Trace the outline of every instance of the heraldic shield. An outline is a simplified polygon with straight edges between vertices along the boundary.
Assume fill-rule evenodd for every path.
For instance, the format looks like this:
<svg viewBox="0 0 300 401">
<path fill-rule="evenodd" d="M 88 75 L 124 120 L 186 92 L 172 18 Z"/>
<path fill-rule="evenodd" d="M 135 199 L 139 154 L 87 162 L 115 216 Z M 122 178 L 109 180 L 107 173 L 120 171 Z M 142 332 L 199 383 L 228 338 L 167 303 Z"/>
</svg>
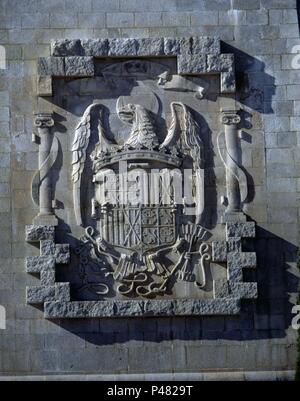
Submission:
<svg viewBox="0 0 300 401">
<path fill-rule="evenodd" d="M 160 143 L 152 113 L 143 106 L 136 104 L 125 104 L 119 99 L 117 103 L 117 112 L 119 119 L 133 126 L 128 138 L 123 144 L 114 143 L 107 138 L 104 127 L 102 105 L 98 103 L 89 106 L 76 129 L 73 147 L 73 183 L 75 212 L 78 225 L 85 226 L 81 203 L 82 191 L 82 174 L 85 168 L 86 152 L 91 134 L 90 121 L 92 116 L 97 115 L 99 141 L 90 155 L 92 168 L 93 196 L 91 203 L 91 216 L 96 224 L 86 227 L 86 233 L 82 240 L 84 245 L 77 251 L 79 255 L 86 254 L 86 247 L 92 250 L 92 256 L 104 270 L 103 276 L 112 278 L 116 293 L 122 296 L 155 296 L 170 293 L 172 285 L 177 281 L 194 281 L 200 288 L 205 282 L 203 262 L 207 256 L 207 244 L 203 241 L 207 231 L 200 225 L 204 205 L 203 198 L 203 149 L 200 129 L 187 106 L 178 102 L 170 103 L 172 121 L 164 140 Z M 105 295 L 111 291 L 105 280 L 99 284 L 100 293 Z M 189 271 L 192 265 L 197 267 L 197 272 Z M 191 263 L 193 258 L 198 258 L 198 263 Z"/>
</svg>

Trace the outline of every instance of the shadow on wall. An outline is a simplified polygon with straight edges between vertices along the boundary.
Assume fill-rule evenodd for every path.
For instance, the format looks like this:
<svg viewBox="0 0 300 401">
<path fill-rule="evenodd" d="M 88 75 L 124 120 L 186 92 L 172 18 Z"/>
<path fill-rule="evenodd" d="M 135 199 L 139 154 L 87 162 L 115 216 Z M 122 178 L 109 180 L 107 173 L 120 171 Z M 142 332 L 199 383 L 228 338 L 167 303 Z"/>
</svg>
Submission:
<svg viewBox="0 0 300 401">
<path fill-rule="evenodd" d="M 244 250 L 257 252 L 258 266 L 256 271 L 245 273 L 245 281 L 258 281 L 259 298 L 255 301 L 243 301 L 241 315 L 234 317 L 181 317 L 167 318 L 163 317 L 98 319 L 76 319 L 53 321 L 58 325 L 91 343 L 98 345 L 124 343 L 132 340 L 158 342 L 177 339 L 185 341 L 207 339 L 250 340 L 286 337 L 285 330 L 290 326 L 292 305 L 289 301 L 288 294 L 297 291 L 297 277 L 288 271 L 288 262 L 295 262 L 298 248 L 283 239 L 257 226 L 257 236 L 255 241 L 250 241 L 244 245 Z M 244 124 L 251 119 L 251 110 L 262 113 L 273 114 L 271 104 L 275 91 L 275 79 L 265 72 L 265 63 L 227 44 L 222 43 L 222 52 L 234 53 L 236 62 L 237 86 L 237 99 L 250 109 L 243 113 L 242 120 Z M 71 236 L 69 227 L 60 219 L 58 234 L 58 241 L 66 242 L 66 235 L 74 248 L 80 242 Z M 57 281 L 63 281 L 72 276 L 72 266 L 62 266 L 57 269 Z M 248 202 L 252 201 L 255 196 L 255 190 L 252 178 L 248 175 L 250 191 Z M 48 100 L 60 105 L 61 97 Z"/>
<path fill-rule="evenodd" d="M 275 94 L 276 90 L 275 81 L 274 77 L 265 72 L 265 63 L 246 53 L 226 43 L 222 42 L 222 52 L 227 53 L 233 53 L 235 58 L 236 84 L 237 84 L 236 93 L 237 94 L 236 99 L 244 105 L 257 112 L 268 114 L 273 114 L 274 112 L 272 108 L 272 98 Z"/>
</svg>

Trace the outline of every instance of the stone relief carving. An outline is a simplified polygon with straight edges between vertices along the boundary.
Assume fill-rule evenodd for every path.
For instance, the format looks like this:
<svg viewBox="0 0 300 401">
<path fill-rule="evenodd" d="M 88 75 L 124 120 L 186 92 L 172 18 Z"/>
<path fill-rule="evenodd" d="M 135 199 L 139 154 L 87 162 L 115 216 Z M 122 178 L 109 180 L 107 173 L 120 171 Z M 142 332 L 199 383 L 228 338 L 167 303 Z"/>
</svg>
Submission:
<svg viewBox="0 0 300 401">
<path fill-rule="evenodd" d="M 38 215 L 35 220 L 36 224 L 56 224 L 56 219 L 53 210 L 53 187 L 52 183 L 51 170 L 56 160 L 58 152 L 58 138 L 53 134 L 52 129 L 54 125 L 54 121 L 51 114 L 47 113 L 37 113 L 35 120 L 35 125 L 38 130 L 38 136 L 33 135 L 33 141 L 39 144 L 39 168 L 34 177 L 32 183 L 32 198 L 35 204 L 38 205 L 40 210 Z"/>
<path fill-rule="evenodd" d="M 199 76 L 206 74 L 220 74 L 220 93 L 235 93 L 234 60 L 232 54 L 222 54 L 218 38 L 200 38 L 126 39 L 59 41 L 52 45 L 53 57 L 39 59 L 39 80 L 47 82 L 47 91 L 40 87 L 40 96 L 52 95 L 52 77 L 72 77 L 81 79 L 85 94 L 90 94 L 97 83 L 101 83 L 106 93 L 116 93 L 123 78 L 128 81 L 116 99 L 115 110 L 110 105 L 109 110 L 101 100 L 97 99 L 85 109 L 77 124 L 73 135 L 71 171 L 75 223 L 85 231 L 74 251 L 77 262 L 80 280 L 78 292 L 88 291 L 97 296 L 96 301 L 79 301 L 71 300 L 69 283 L 57 283 L 55 279 L 55 264 L 69 263 L 69 248 L 67 244 L 55 244 L 55 227 L 57 223 L 53 210 L 53 189 L 49 175 L 57 149 L 56 139 L 51 129 L 53 122 L 49 115 L 38 115 L 37 124 L 41 142 L 38 170 L 33 193 L 39 192 L 40 218 L 27 228 L 27 242 L 40 242 L 40 257 L 27 258 L 26 269 L 29 273 L 40 273 L 41 286 L 27 288 L 27 303 L 44 304 L 44 313 L 46 318 L 155 315 L 159 316 L 211 314 L 239 314 L 241 299 L 257 298 L 257 283 L 243 283 L 243 270 L 256 267 L 256 254 L 242 251 L 242 238 L 254 238 L 256 224 L 247 221 L 241 207 L 247 196 L 247 180 L 241 164 L 238 140 L 238 126 L 240 118 L 236 111 L 223 110 L 221 120 L 224 126 L 224 134 L 220 133 L 217 142 L 220 157 L 226 172 L 227 207 L 223 219 L 225 240 L 209 241 L 210 233 L 203 222 L 206 211 L 206 164 L 203 128 L 193 109 L 179 99 L 170 101 L 164 110 L 164 119 L 169 115 L 167 127 L 158 123 L 162 115 L 162 105 L 158 93 L 185 93 L 201 102 L 209 90 L 209 81 Z M 161 63 L 142 59 L 130 59 L 109 64 L 100 70 L 94 58 L 139 57 L 177 56 L 177 73 Z M 211 277 L 212 263 L 226 264 L 227 278 Z M 118 132 L 110 126 L 110 113 L 118 120 Z M 90 280 L 89 271 L 93 272 L 95 280 Z M 182 296 L 175 296 L 178 287 Z M 224 135 L 224 147 L 219 143 Z M 212 296 L 208 297 L 210 285 Z"/>
<path fill-rule="evenodd" d="M 98 221 L 97 228 L 100 234 L 96 235 L 92 227 L 87 227 L 83 242 L 88 244 L 93 255 L 88 257 L 100 266 L 104 257 L 111 268 L 104 272 L 105 277 L 111 275 L 118 284 L 116 290 L 120 295 L 150 296 L 156 294 L 163 294 L 170 289 L 170 282 L 176 280 L 175 274 L 179 280 L 196 281 L 192 266 L 196 266 L 199 288 L 204 287 L 206 282 L 204 266 L 204 262 L 209 260 L 208 246 L 203 242 L 206 231 L 200 224 L 201 214 L 204 208 L 203 201 L 204 186 L 203 175 L 203 143 L 201 139 L 201 131 L 187 106 L 179 102 L 172 102 L 170 106 L 172 119 L 164 141 L 159 143 L 153 116 L 149 110 L 138 104 L 123 104 L 123 98 L 119 97 L 117 103 L 117 114 L 122 121 L 131 125 L 131 130 L 129 136 L 122 145 L 115 144 L 107 139 L 104 128 L 102 108 L 101 104 L 93 104 L 87 108 L 75 131 L 75 136 L 72 149 L 73 155 L 72 162 L 73 168 L 72 175 L 75 212 L 78 224 L 83 225 L 80 202 L 82 173 L 85 166 L 87 148 L 91 137 L 90 122 L 92 111 L 96 108 L 99 112 L 93 116 L 98 119 L 99 139 L 91 155 L 95 193 L 91 209 L 92 217 Z M 179 216 L 183 213 L 181 187 L 184 172 L 181 167 L 187 157 L 191 158 L 191 169 L 188 171 L 192 180 L 192 192 L 199 198 L 194 200 L 196 218 L 186 222 Z M 177 255 L 171 267 L 167 265 L 163 255 L 171 251 Z M 109 293 L 108 285 L 100 282 L 101 293 Z M 190 261 L 200 255 L 199 268 L 197 263 Z M 81 255 L 86 252 L 86 246 L 77 251 Z M 125 173 L 121 171 L 122 165 L 129 169 Z"/>
<path fill-rule="evenodd" d="M 226 181 L 228 205 L 226 210 L 225 219 L 229 220 L 229 222 L 233 215 L 235 219 L 239 216 L 242 220 L 245 217 L 242 212 L 242 203 L 247 199 L 247 179 L 243 170 L 240 166 L 240 155 L 238 141 L 238 131 L 237 127 L 241 120 L 240 116 L 234 111 L 226 111 L 222 113 L 221 121 L 224 125 L 225 133 L 221 132 L 218 136 L 218 150 L 222 161 L 226 170 Z M 224 135 L 225 139 L 225 157 L 223 156 L 219 140 L 221 135 Z"/>
</svg>

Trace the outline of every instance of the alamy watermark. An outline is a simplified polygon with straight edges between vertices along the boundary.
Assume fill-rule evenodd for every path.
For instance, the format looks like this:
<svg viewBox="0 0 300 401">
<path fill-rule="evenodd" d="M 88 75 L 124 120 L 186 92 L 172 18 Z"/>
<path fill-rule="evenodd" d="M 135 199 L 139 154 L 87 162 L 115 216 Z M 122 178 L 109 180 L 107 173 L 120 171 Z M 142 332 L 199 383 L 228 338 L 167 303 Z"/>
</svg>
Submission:
<svg viewBox="0 0 300 401">
<path fill-rule="evenodd" d="M 6 328 L 6 310 L 4 306 L 0 305 L 0 330 L 5 330 Z"/>
<path fill-rule="evenodd" d="M 106 170 L 96 173 L 92 180 L 99 185 L 96 198 L 101 199 L 101 204 L 120 205 L 129 205 L 133 206 L 142 205 L 146 206 L 161 205 L 183 205 L 185 214 L 190 215 L 197 214 L 197 207 L 195 207 L 195 198 L 200 197 L 199 191 L 201 186 L 201 179 L 200 172 L 196 173 L 191 169 L 176 169 L 171 170 L 167 169 L 151 169 L 147 171 L 141 168 L 136 168 L 130 171 L 127 168 L 127 162 L 121 161 L 119 164 L 119 173 L 116 173 L 112 170 Z M 196 180 L 200 181 L 195 185 Z"/>
<path fill-rule="evenodd" d="M 296 330 L 299 330 L 300 328 L 300 305 L 294 305 L 292 309 L 292 314 L 296 314 L 295 315 L 292 320 L 292 328 Z"/>
</svg>

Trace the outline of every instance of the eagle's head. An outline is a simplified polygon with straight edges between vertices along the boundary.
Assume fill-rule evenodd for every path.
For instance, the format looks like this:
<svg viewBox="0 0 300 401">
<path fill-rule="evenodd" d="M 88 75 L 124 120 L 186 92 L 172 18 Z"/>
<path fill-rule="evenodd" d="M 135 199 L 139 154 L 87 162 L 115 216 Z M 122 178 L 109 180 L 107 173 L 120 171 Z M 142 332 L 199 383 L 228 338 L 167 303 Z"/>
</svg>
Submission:
<svg viewBox="0 0 300 401">
<path fill-rule="evenodd" d="M 117 110 L 118 115 L 121 120 L 126 123 L 133 124 L 133 123 L 135 119 L 136 111 L 138 106 L 134 104 L 129 104 L 131 103 L 124 105 L 120 106 Z"/>
</svg>

